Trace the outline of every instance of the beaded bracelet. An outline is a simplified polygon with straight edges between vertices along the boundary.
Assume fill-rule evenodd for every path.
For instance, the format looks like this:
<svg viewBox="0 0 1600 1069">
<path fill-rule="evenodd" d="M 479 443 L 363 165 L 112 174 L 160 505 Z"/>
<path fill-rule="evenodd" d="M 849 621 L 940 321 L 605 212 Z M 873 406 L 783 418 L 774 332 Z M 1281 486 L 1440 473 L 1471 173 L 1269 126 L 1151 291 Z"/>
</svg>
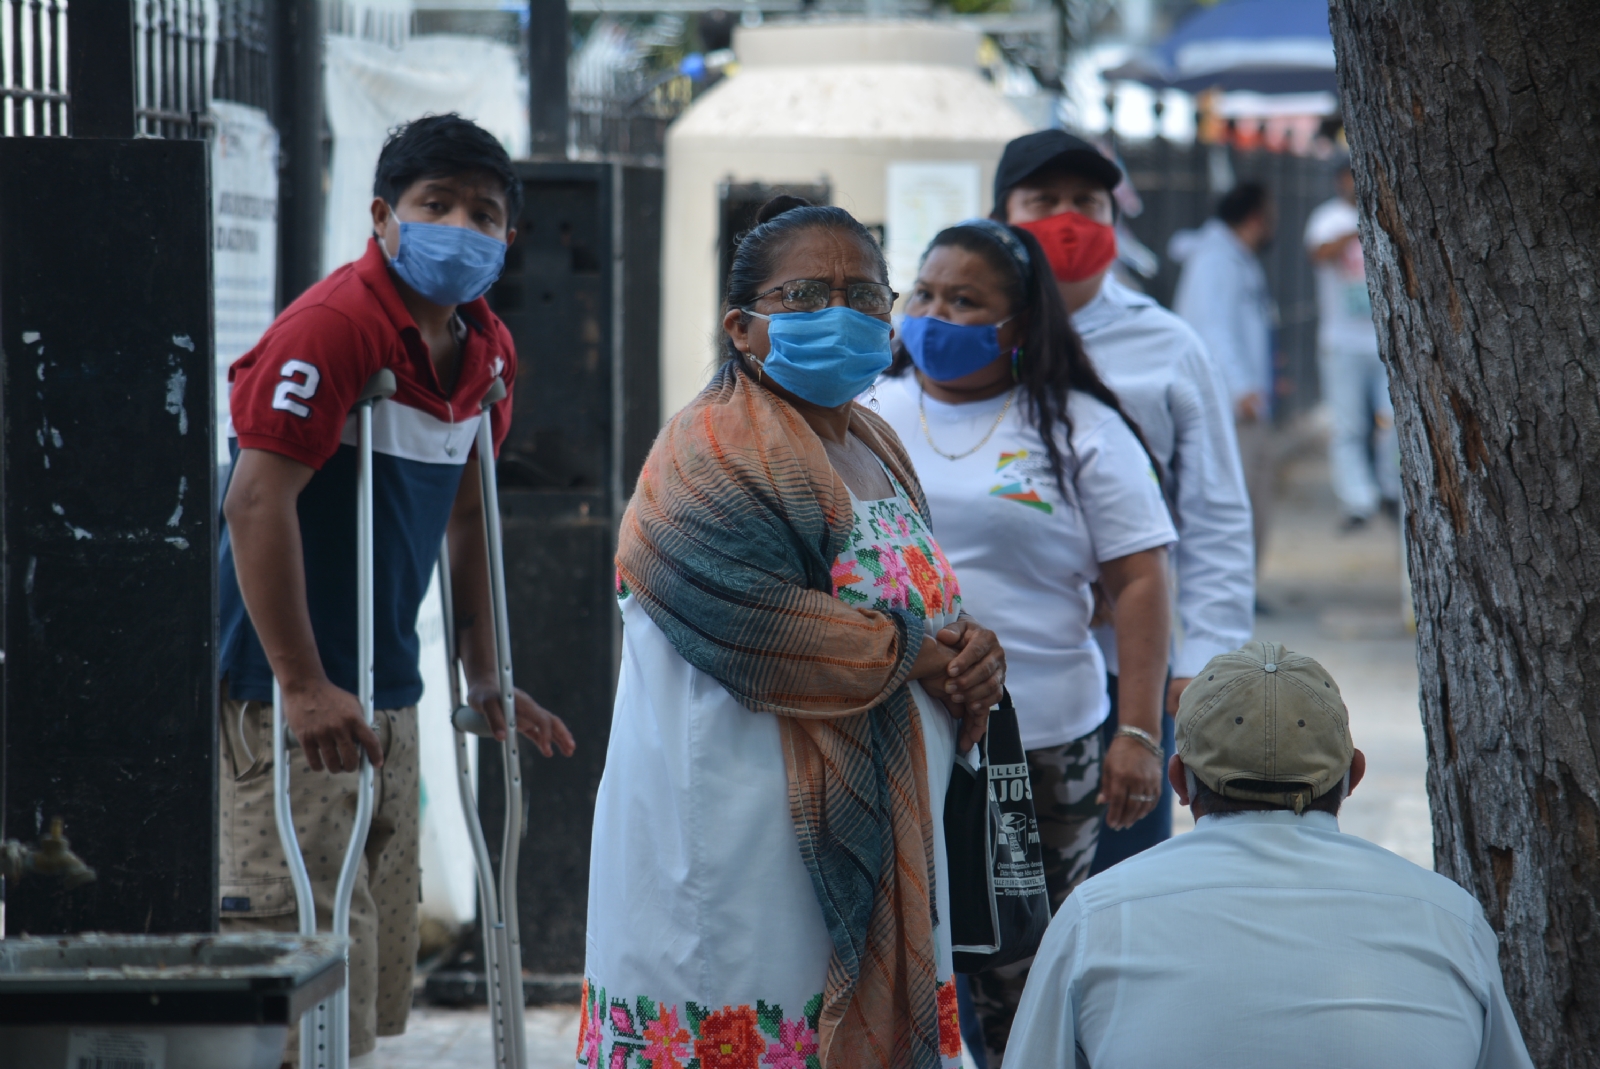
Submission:
<svg viewBox="0 0 1600 1069">
<path fill-rule="evenodd" d="M 1135 739 L 1155 756 L 1159 761 L 1165 756 L 1160 742 L 1148 732 L 1135 726 L 1127 725 L 1118 727 L 1114 736 L 1121 736 Z"/>
</svg>

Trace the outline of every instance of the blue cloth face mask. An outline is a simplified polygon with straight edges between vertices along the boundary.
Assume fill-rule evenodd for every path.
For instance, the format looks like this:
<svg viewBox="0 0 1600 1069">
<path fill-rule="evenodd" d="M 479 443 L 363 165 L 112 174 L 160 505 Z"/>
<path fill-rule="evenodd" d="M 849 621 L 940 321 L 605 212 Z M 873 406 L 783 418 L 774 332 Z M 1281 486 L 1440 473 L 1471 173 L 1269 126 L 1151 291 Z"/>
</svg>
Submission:
<svg viewBox="0 0 1600 1069">
<path fill-rule="evenodd" d="M 502 272 L 507 246 L 504 242 L 466 227 L 401 221 L 399 254 L 389 261 L 398 276 L 425 299 L 442 306 L 454 306 L 471 302 L 485 294 Z"/>
<path fill-rule="evenodd" d="M 908 317 L 900 323 L 900 336 L 916 367 L 929 378 L 938 382 L 949 382 L 969 375 L 1001 358 L 997 330 L 1012 317 L 994 324 L 972 325 L 955 324 L 928 316 Z"/>
<path fill-rule="evenodd" d="M 768 321 L 770 352 L 758 366 L 780 386 L 804 400 L 828 408 L 844 405 L 872 385 L 892 361 L 889 323 L 844 306 L 835 306 L 812 312 L 787 313 L 770 316 L 747 310 L 749 315 Z"/>
</svg>

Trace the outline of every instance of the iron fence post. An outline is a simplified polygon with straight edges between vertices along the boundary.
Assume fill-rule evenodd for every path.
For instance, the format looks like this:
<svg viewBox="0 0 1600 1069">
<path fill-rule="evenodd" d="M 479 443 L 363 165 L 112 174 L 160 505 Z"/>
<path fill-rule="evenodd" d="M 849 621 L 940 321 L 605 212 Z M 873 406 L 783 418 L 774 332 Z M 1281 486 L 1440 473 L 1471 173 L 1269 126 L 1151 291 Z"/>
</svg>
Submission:
<svg viewBox="0 0 1600 1069">
<path fill-rule="evenodd" d="M 131 138 L 135 135 L 134 14 L 130 0 L 102 0 L 91 3 L 72 3 L 67 8 L 67 71 L 71 136 L 81 138 Z"/>
<path fill-rule="evenodd" d="M 530 154 L 535 158 L 566 158 L 568 143 L 568 59 L 570 36 L 567 0 L 529 0 L 528 55 L 529 84 Z"/>
<path fill-rule="evenodd" d="M 280 307 L 287 305 L 322 276 L 323 181 L 324 157 L 323 48 L 320 0 L 285 0 L 273 6 L 273 123 L 279 130 L 282 155 L 279 201 Z"/>
</svg>

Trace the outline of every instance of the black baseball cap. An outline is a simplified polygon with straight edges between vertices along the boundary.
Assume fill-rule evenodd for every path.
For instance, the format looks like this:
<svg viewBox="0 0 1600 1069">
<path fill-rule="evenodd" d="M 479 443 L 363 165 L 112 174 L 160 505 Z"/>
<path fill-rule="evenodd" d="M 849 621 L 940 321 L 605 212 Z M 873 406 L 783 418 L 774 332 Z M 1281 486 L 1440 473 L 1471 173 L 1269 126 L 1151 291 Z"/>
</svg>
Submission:
<svg viewBox="0 0 1600 1069">
<path fill-rule="evenodd" d="M 1010 191 L 1032 175 L 1049 166 L 1081 174 L 1100 182 L 1109 190 L 1115 189 L 1124 178 L 1120 168 L 1086 140 L 1059 129 L 1049 129 L 1028 134 L 1013 140 L 1006 145 L 996 171 L 994 185 L 995 208 L 999 211 Z"/>
</svg>

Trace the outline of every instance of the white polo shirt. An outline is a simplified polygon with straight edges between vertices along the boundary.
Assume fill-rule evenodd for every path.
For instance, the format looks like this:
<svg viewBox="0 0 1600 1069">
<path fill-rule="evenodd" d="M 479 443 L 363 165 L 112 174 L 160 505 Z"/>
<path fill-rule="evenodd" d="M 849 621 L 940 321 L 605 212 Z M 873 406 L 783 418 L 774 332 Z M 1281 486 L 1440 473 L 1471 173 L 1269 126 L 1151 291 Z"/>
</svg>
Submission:
<svg viewBox="0 0 1600 1069">
<path fill-rule="evenodd" d="M 1158 845 L 1081 884 L 1056 914 L 1034 961 L 1004 1057 L 1007 1065 L 1032 1069 L 1148 1069 L 1158 1066 L 1228 1069 L 1532 1069 L 1504 991 L 1495 935 L 1476 900 L 1455 883 L 1340 829 L 1327 813 L 1278 811 L 1201 817 L 1194 831 Z"/>
</svg>

